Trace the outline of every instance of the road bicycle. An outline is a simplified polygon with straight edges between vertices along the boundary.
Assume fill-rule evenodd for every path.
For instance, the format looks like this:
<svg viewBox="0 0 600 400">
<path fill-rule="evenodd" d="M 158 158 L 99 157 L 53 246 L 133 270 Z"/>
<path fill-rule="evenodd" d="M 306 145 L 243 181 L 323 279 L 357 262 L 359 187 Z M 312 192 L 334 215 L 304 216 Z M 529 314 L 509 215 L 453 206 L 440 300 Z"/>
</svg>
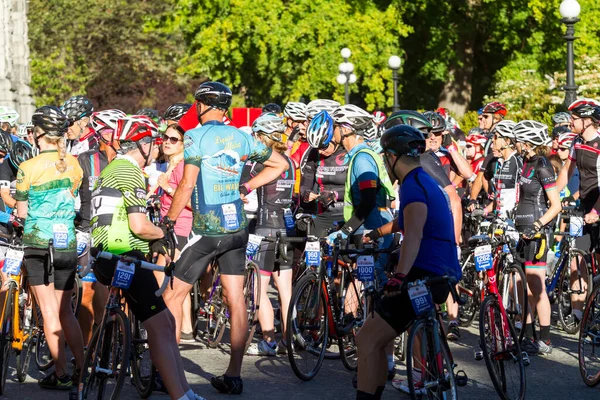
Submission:
<svg viewBox="0 0 600 400">
<path fill-rule="evenodd" d="M 592 387 L 597 386 L 600 382 L 600 276 L 595 276 L 594 281 L 595 287 L 588 298 L 580 325 L 578 347 L 579 370 L 582 378 L 585 384 Z"/>
</svg>

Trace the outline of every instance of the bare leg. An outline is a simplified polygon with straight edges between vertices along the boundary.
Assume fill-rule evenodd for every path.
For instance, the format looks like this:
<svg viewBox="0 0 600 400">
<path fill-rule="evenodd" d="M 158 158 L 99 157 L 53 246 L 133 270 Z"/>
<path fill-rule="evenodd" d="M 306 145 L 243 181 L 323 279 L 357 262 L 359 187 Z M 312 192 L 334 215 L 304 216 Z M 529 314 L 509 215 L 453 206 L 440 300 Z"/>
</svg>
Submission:
<svg viewBox="0 0 600 400">
<path fill-rule="evenodd" d="M 176 277 L 173 280 L 173 289 L 168 289 L 163 293 L 163 298 L 168 308 L 175 320 L 175 328 L 176 342 L 179 344 L 182 320 L 182 306 L 186 295 L 187 297 L 192 286 Z"/>
<path fill-rule="evenodd" d="M 282 332 L 284 339 L 286 336 L 286 332 L 287 326 L 286 326 L 289 307 L 291 299 L 292 289 L 292 283 L 293 269 L 288 270 L 280 271 L 273 273 L 273 277 L 277 287 L 279 295 L 281 312 L 281 320 Z M 262 307 L 262 301 L 261 303 L 261 309 Z"/>
<path fill-rule="evenodd" d="M 74 356 L 77 369 L 81 369 L 83 364 L 84 358 L 82 331 L 72 310 L 71 302 L 72 290 L 65 291 L 55 290 L 56 296 L 59 305 L 60 321 L 64 334 L 66 342 Z"/>
<path fill-rule="evenodd" d="M 274 335 L 274 313 L 272 305 L 267 293 L 268 287 L 270 282 L 271 274 L 265 275 L 261 270 L 261 282 L 260 305 L 258 312 L 258 319 L 261 327 L 263 340 L 268 342 L 272 342 L 275 340 Z"/>
<path fill-rule="evenodd" d="M 248 329 L 247 312 L 243 295 L 244 275 L 226 275 L 222 274 L 221 277 L 223 288 L 223 293 L 224 299 L 230 311 L 230 322 L 231 328 L 230 332 L 231 340 L 231 353 L 230 362 L 225 374 L 231 377 L 236 377 L 240 376 L 242 362 L 245 350 L 248 333 Z"/>
</svg>

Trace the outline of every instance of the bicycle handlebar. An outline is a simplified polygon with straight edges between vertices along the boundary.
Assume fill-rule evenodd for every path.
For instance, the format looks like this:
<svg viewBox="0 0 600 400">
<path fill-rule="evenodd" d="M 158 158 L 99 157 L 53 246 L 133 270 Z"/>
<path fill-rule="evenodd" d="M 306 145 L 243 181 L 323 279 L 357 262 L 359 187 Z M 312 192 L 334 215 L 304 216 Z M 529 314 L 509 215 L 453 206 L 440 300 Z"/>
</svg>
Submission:
<svg viewBox="0 0 600 400">
<path fill-rule="evenodd" d="M 446 283 L 450 289 L 450 293 L 452 294 L 454 301 L 460 305 L 466 304 L 466 301 L 462 300 L 458 294 L 455 286 L 457 283 L 455 278 L 446 275 L 442 275 L 444 276 L 439 276 L 427 278 L 416 281 L 417 282 L 421 282 L 427 286 L 430 286 L 436 284 L 441 284 Z"/>
</svg>

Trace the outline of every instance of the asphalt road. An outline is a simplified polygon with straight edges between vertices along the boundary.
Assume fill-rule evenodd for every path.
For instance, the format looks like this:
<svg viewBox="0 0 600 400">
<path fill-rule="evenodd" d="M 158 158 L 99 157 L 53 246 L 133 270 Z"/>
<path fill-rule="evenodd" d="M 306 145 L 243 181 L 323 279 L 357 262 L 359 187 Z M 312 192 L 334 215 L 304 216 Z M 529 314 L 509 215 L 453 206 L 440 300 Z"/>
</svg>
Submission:
<svg viewBox="0 0 600 400">
<path fill-rule="evenodd" d="M 233 398 L 302 400 L 311 399 L 355 399 L 356 393 L 351 384 L 352 373 L 346 370 L 340 360 L 326 360 L 318 376 L 310 382 L 302 382 L 293 374 L 286 356 L 266 358 L 246 356 L 243 365 L 244 392 L 241 396 Z M 567 335 L 555 328 L 551 333 L 555 351 L 550 355 L 543 357 L 531 357 L 531 364 L 527 369 L 527 399 L 600 399 L 600 386 L 596 388 L 587 388 L 579 375 L 577 353 L 577 336 Z M 217 349 L 208 349 L 199 344 L 185 344 L 181 346 L 187 378 L 195 392 L 209 399 L 224 399 L 230 397 L 217 393 L 211 386 L 209 380 L 212 375 L 223 373 L 228 362 L 228 346 L 224 345 Z M 469 381 L 468 385 L 459 389 L 458 394 L 460 399 L 490 399 L 497 398 L 486 369 L 484 361 L 474 361 L 473 350 L 477 344 L 478 334 L 477 322 L 471 328 L 461 330 L 462 336 L 459 342 L 451 344 L 451 349 L 460 369 L 464 369 L 468 375 Z M 10 376 L 5 389 L 7 399 L 66 399 L 68 393 L 43 390 L 38 387 L 35 381 L 44 375 L 36 370 L 33 361 L 30 370 L 30 376 L 25 383 L 19 384 L 14 373 L 14 356 L 10 368 Z M 409 399 L 397 391 L 388 384 L 382 399 Z M 127 382 L 120 399 L 139 399 L 134 387 Z M 165 394 L 152 394 L 151 399 L 169 399 Z"/>
</svg>

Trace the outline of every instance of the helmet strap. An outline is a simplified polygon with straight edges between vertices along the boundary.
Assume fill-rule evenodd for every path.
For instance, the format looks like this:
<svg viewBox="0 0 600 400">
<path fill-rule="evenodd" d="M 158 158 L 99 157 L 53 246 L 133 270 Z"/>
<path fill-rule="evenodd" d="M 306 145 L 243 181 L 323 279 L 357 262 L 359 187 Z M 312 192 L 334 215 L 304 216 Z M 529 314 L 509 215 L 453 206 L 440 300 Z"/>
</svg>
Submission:
<svg viewBox="0 0 600 400">
<path fill-rule="evenodd" d="M 142 149 L 140 142 L 138 142 L 140 141 L 136 142 L 136 145 L 141 154 L 144 159 L 144 166 L 148 166 L 149 164 L 149 158 L 152 151 L 152 146 L 150 146 L 150 150 L 146 154 Z"/>
</svg>

